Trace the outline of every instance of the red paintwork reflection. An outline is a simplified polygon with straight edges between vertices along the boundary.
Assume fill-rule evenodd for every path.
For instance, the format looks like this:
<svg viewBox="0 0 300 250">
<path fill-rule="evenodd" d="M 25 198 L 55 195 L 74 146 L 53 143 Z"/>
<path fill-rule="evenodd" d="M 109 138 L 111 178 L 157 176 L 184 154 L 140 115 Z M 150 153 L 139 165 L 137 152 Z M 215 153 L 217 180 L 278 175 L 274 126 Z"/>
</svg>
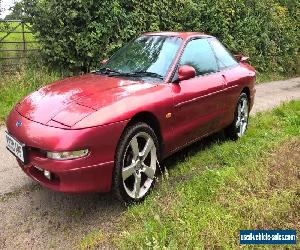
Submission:
<svg viewBox="0 0 300 250">
<path fill-rule="evenodd" d="M 88 114 L 92 113 L 81 107 L 80 105 L 88 107 L 92 110 L 97 110 L 107 103 L 115 101 L 128 94 L 124 88 L 129 85 L 137 84 L 137 82 L 115 78 L 111 78 L 104 76 L 91 74 L 83 76 L 70 78 L 68 79 L 62 80 L 48 86 L 44 87 L 25 98 L 16 108 L 18 112 L 30 120 L 45 124 L 55 117 L 61 122 L 60 117 L 70 114 L 72 117 L 76 108 L 78 109 L 75 116 L 79 117 L 77 121 L 73 120 L 76 118 L 71 118 L 73 125 Z M 79 114 L 82 110 L 82 116 Z"/>
</svg>

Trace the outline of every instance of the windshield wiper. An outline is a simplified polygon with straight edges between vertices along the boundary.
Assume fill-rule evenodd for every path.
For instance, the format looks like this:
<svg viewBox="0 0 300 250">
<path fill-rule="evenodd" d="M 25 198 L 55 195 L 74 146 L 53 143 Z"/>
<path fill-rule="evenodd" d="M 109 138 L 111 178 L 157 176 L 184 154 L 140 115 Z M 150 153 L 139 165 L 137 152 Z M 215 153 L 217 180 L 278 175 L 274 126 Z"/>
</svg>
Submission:
<svg viewBox="0 0 300 250">
<path fill-rule="evenodd" d="M 98 70 L 97 73 L 100 73 L 108 75 L 113 74 L 122 74 L 122 72 L 112 69 L 108 68 L 102 68 Z"/>
<path fill-rule="evenodd" d="M 153 77 L 158 78 L 163 80 L 165 78 L 161 75 L 153 72 L 142 71 L 132 72 L 124 72 L 115 70 L 108 68 L 102 68 L 96 72 L 104 74 L 111 76 L 119 76 L 136 77 Z"/>
<path fill-rule="evenodd" d="M 157 73 L 144 71 L 139 71 L 131 73 L 131 75 L 136 76 L 145 76 L 158 78 L 163 80 L 164 78 L 163 76 Z"/>
</svg>

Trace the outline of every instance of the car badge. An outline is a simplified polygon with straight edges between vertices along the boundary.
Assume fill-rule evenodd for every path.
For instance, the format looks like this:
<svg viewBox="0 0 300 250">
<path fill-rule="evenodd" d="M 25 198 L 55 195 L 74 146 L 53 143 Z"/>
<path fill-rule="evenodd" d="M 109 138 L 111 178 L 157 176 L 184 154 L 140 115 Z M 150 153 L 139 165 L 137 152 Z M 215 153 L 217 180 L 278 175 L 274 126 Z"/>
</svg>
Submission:
<svg viewBox="0 0 300 250">
<path fill-rule="evenodd" d="M 22 126 L 22 122 L 21 121 L 17 121 L 16 124 L 17 127 L 21 127 Z"/>
</svg>

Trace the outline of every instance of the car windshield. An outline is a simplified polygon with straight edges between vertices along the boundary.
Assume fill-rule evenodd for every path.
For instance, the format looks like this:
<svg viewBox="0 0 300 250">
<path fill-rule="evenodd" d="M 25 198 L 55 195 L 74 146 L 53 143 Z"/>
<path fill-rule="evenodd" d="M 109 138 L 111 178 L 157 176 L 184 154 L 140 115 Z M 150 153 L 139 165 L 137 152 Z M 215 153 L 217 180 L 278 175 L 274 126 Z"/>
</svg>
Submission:
<svg viewBox="0 0 300 250">
<path fill-rule="evenodd" d="M 137 39 L 132 41 L 123 47 L 112 56 L 105 65 L 100 68 L 98 72 L 102 74 L 106 74 L 112 76 L 146 77 L 150 77 L 164 79 L 179 49 L 182 39 L 177 37 L 157 36 L 142 36 Z"/>
</svg>

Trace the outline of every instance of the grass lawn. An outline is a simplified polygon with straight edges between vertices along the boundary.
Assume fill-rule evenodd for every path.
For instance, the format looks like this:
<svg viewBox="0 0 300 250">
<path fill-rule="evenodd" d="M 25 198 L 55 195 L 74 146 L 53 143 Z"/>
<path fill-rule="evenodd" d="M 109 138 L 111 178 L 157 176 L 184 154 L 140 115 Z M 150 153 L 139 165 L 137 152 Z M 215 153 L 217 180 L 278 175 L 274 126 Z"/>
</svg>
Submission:
<svg viewBox="0 0 300 250">
<path fill-rule="evenodd" d="M 59 77 L 57 73 L 51 72 L 46 68 L 40 68 L 39 70 L 27 68 L 24 68 L 19 71 L 12 73 L 8 75 L 1 75 L 0 82 L 0 124 L 4 122 L 8 114 L 14 105 L 24 97 L 24 96 L 46 84 L 54 81 L 58 79 Z"/>
<path fill-rule="evenodd" d="M 85 237 L 80 244 L 82 248 L 93 248 L 99 246 L 112 246 L 123 249 L 234 249 L 239 248 L 239 229 L 300 229 L 300 223 L 300 131 L 300 101 L 293 101 L 270 112 L 260 113 L 251 119 L 250 126 L 246 136 L 237 142 L 228 141 L 220 135 L 214 137 L 195 144 L 167 160 L 163 165 L 168 167 L 168 172 L 159 178 L 158 185 L 150 196 L 142 203 L 129 207 L 121 218 L 116 219 L 116 228 L 113 234 L 105 235 L 105 230 L 99 229 L 99 238 L 95 231 Z M 261 248 L 275 249 L 275 246 L 262 246 Z M 290 247 L 295 250 L 295 245 Z"/>
</svg>

